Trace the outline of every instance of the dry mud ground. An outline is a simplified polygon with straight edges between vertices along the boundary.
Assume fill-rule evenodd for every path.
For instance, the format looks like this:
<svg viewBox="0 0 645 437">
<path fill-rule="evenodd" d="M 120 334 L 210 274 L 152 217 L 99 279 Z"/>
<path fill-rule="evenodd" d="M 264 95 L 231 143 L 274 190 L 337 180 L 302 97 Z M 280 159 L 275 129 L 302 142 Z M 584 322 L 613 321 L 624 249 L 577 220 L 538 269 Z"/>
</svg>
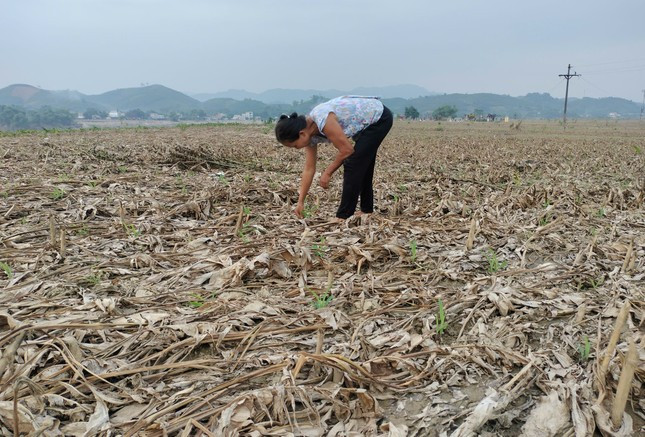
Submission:
<svg viewBox="0 0 645 437">
<path fill-rule="evenodd" d="M 330 190 L 312 189 L 305 221 L 292 215 L 303 158 L 302 152 L 276 147 L 271 126 L 208 126 L 4 134 L 0 141 L 0 434 L 56 436 L 269 435 L 338 436 L 381 435 L 520 435 L 533 436 L 636 435 L 644 431 L 645 187 L 645 122 L 573 122 L 565 132 L 559 123 L 522 123 L 519 128 L 497 123 L 430 123 L 398 121 L 379 152 L 375 182 L 377 215 L 331 224 L 339 196 L 341 175 L 334 176 Z M 622 423 L 613 428 L 609 417 L 623 366 L 636 366 Z M 321 169 L 332 157 L 330 145 L 319 154 Z M 614 331 L 618 335 L 615 349 L 609 339 Z M 627 354 L 632 341 L 636 357 Z"/>
</svg>

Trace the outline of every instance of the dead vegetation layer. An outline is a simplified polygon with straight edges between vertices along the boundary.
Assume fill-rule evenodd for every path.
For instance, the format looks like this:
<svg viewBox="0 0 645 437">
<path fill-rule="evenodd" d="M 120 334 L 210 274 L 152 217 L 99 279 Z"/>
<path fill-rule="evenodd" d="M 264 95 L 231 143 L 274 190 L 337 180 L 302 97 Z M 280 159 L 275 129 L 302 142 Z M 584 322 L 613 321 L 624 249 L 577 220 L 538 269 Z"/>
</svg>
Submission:
<svg viewBox="0 0 645 437">
<path fill-rule="evenodd" d="M 0 435 L 303 435 L 308 436 L 403 435 L 628 435 L 643 432 L 645 244 L 645 123 L 576 122 L 565 131 L 558 123 L 523 123 L 519 129 L 502 123 L 441 124 L 398 121 L 379 152 L 375 182 L 376 215 L 330 225 L 339 198 L 341 174 L 333 176 L 331 190 L 312 189 L 304 221 L 292 215 L 303 157 L 299 152 L 277 147 L 270 126 L 223 126 L 48 132 L 0 137 Z M 609 417 L 630 341 L 637 351 L 634 378 L 626 383 L 629 394 L 626 411 L 614 426 Z M 321 147 L 320 168 L 332 158 L 331 146 Z"/>
</svg>

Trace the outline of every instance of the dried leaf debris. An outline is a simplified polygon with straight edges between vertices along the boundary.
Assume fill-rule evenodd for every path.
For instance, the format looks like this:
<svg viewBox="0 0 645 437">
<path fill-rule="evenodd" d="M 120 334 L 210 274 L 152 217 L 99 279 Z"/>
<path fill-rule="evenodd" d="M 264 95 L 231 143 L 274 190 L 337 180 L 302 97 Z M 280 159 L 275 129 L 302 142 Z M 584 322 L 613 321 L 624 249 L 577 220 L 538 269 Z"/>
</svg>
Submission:
<svg viewBox="0 0 645 437">
<path fill-rule="evenodd" d="M 645 431 L 643 323 L 645 316 L 645 127 L 637 123 L 579 122 L 564 131 L 554 123 L 522 123 L 522 130 L 511 130 L 503 123 L 434 124 L 399 121 L 381 149 L 375 183 L 377 214 L 337 224 L 331 222 L 339 194 L 341 175 L 335 175 L 330 190 L 312 189 L 304 221 L 292 215 L 302 161 L 301 154 L 275 146 L 270 126 L 202 126 L 155 129 L 86 130 L 0 136 L 0 414 L 0 435 L 85 436 L 241 435 L 348 436 L 592 435 L 634 435 Z M 609 416 L 630 341 L 639 352 L 622 425 L 615 427 Z M 326 148 L 320 158 L 322 166 L 332 155 Z"/>
</svg>

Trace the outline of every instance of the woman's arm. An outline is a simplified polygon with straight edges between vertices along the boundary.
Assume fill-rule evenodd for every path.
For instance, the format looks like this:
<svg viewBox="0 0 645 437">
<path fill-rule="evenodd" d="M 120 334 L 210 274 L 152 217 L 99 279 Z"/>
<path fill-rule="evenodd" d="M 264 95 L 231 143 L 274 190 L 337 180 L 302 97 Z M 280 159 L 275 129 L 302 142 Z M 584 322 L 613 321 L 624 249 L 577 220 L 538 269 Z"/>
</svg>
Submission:
<svg viewBox="0 0 645 437">
<path fill-rule="evenodd" d="M 295 211 L 296 215 L 301 219 L 303 216 L 304 206 L 305 200 L 313 180 L 315 174 L 317 157 L 317 146 L 307 146 L 305 149 L 305 163 L 301 179 L 298 202 Z"/>
<path fill-rule="evenodd" d="M 334 160 L 325 170 L 321 176 L 320 180 L 320 184 L 324 189 L 328 188 L 329 181 L 333 173 L 342 165 L 343 161 L 351 155 L 354 151 L 353 145 L 344 133 L 342 128 L 338 122 L 337 116 L 333 113 L 330 113 L 323 129 L 323 133 L 333 144 L 337 149 L 337 153 Z"/>
</svg>

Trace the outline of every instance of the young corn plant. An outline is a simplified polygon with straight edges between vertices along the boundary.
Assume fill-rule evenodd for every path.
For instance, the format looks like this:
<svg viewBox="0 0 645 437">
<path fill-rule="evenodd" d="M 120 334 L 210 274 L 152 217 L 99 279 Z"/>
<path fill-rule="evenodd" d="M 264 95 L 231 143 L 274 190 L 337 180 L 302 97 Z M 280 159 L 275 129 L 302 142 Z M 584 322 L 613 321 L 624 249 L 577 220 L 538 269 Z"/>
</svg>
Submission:
<svg viewBox="0 0 645 437">
<path fill-rule="evenodd" d="M 66 194 L 64 190 L 58 187 L 55 187 L 51 195 L 52 199 L 57 200 L 59 200 L 66 196 L 64 195 Z"/>
<path fill-rule="evenodd" d="M 579 361 L 581 362 L 585 362 L 589 360 L 591 349 L 591 344 L 588 337 L 585 335 L 583 340 L 579 346 L 578 350 L 579 356 Z"/>
<path fill-rule="evenodd" d="M 316 243 L 312 244 L 312 253 L 316 256 L 321 257 L 319 258 L 324 258 L 326 252 L 328 248 L 325 244 L 326 240 L 325 240 L 324 236 L 321 236 L 319 241 Z"/>
<path fill-rule="evenodd" d="M 411 262 L 414 263 L 416 262 L 417 254 L 417 243 L 415 239 L 412 239 L 409 244 L 410 250 Z"/>
<path fill-rule="evenodd" d="M 203 305 L 205 301 L 203 297 L 197 293 L 191 293 L 190 297 L 194 298 L 188 302 L 188 306 L 192 308 L 199 308 Z"/>
<path fill-rule="evenodd" d="M 251 240 L 248 234 L 251 233 L 252 229 L 253 229 L 249 223 L 243 223 L 237 234 L 240 239 L 245 243 L 249 243 Z"/>
<path fill-rule="evenodd" d="M 487 255 L 488 266 L 487 271 L 490 273 L 495 273 L 501 270 L 505 270 L 509 262 L 505 261 L 499 262 L 496 252 L 490 249 Z"/>
<path fill-rule="evenodd" d="M 85 277 L 83 282 L 92 287 L 96 286 L 100 284 L 103 276 L 101 272 L 100 271 L 96 271 Z"/>
<path fill-rule="evenodd" d="M 72 179 L 70 174 L 65 173 L 61 173 L 58 178 L 59 182 L 67 182 L 71 180 Z"/>
<path fill-rule="evenodd" d="M 325 308 L 330 304 L 333 299 L 333 295 L 331 295 L 330 291 L 332 286 L 330 283 L 328 287 L 324 292 L 319 295 L 314 291 L 310 289 L 309 290 L 312 295 L 314 299 L 312 303 L 315 309 L 320 309 Z"/>
<path fill-rule="evenodd" d="M 549 212 L 545 213 L 539 221 L 539 226 L 544 226 L 551 222 L 552 220 L 552 214 L 549 210 Z"/>
<path fill-rule="evenodd" d="M 123 224 L 124 228 L 127 234 L 135 238 L 137 238 L 142 235 L 142 232 L 136 228 L 134 224 Z"/>
<path fill-rule="evenodd" d="M 436 320 L 436 331 L 439 336 L 443 335 L 444 332 L 447 326 L 446 321 L 445 311 L 443 303 L 441 299 L 438 299 L 438 310 Z"/>
<path fill-rule="evenodd" d="M 2 269 L 7 277 L 11 281 L 13 277 L 13 272 L 10 266 L 7 264 L 3 262 L 0 262 L 0 269 Z"/>
<path fill-rule="evenodd" d="M 312 217 L 316 212 L 318 208 L 316 204 L 312 205 L 307 202 L 306 201 L 303 213 L 303 217 L 306 218 Z"/>
<path fill-rule="evenodd" d="M 192 299 L 187 302 L 187 306 L 188 306 L 195 309 L 201 307 L 209 300 L 215 299 L 217 293 L 213 292 L 208 298 L 204 298 L 203 296 L 198 293 L 195 292 L 190 294 L 190 296 Z"/>
</svg>

